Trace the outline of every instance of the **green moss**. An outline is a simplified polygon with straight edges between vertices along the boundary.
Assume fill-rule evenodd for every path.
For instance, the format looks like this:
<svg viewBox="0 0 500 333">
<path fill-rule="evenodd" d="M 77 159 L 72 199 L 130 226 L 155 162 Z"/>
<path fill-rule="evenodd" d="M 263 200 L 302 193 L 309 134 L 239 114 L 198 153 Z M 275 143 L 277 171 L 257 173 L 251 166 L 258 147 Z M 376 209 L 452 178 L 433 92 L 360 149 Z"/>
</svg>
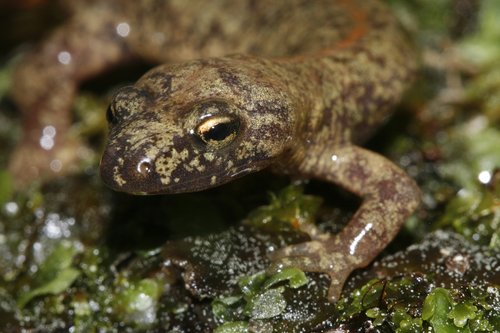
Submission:
<svg viewBox="0 0 500 333">
<path fill-rule="evenodd" d="M 268 290 L 270 287 L 282 282 L 288 281 L 289 287 L 295 289 L 303 286 L 307 284 L 308 280 L 303 271 L 297 268 L 293 267 L 285 267 L 265 281 L 263 287 Z"/>
<path fill-rule="evenodd" d="M 1 170 L 0 168 L 0 206 L 7 202 L 11 197 L 13 193 L 13 187 L 11 175 L 5 170 Z"/>
<path fill-rule="evenodd" d="M 240 294 L 238 294 L 227 297 L 216 298 L 212 303 L 212 310 L 216 318 L 223 323 L 244 320 L 248 321 L 251 320 L 268 319 L 279 316 L 285 309 L 287 302 L 283 295 L 285 287 L 294 289 L 299 288 L 307 284 L 308 280 L 304 273 L 300 270 L 296 268 L 286 268 L 272 275 L 261 272 L 253 275 L 240 278 L 239 282 Z"/>
<path fill-rule="evenodd" d="M 419 306 L 419 301 L 425 294 L 425 290 L 423 289 L 419 280 L 409 276 L 401 278 L 390 280 L 373 279 L 351 293 L 349 297 L 344 298 L 336 305 L 340 313 L 339 322 L 346 321 L 353 317 L 363 314 L 372 319 L 374 325 L 378 326 L 383 325 L 395 325 L 395 328 L 402 325 L 408 329 L 415 325 L 413 318 L 410 314 L 415 308 Z M 392 320 L 394 323 L 390 324 Z"/>
<path fill-rule="evenodd" d="M 480 190 L 475 191 L 461 190 L 458 195 L 447 204 L 445 212 L 439 220 L 435 227 L 436 228 L 452 227 L 457 232 L 468 238 L 469 240 L 482 245 L 487 245 L 493 248 L 500 249 L 500 206 L 497 205 L 500 200 L 500 196 L 491 188 L 485 187 Z"/>
<path fill-rule="evenodd" d="M 422 312 L 422 318 L 429 323 L 436 333 L 469 332 L 498 332 L 500 327 L 496 321 L 500 313 L 498 309 L 493 309 L 489 306 L 485 308 L 475 301 L 474 299 L 465 301 L 456 302 L 451 296 L 451 291 L 443 288 L 436 288 L 426 297 Z M 495 291 L 498 295 L 499 290 Z"/>
<path fill-rule="evenodd" d="M 500 3 L 495 0 L 484 0 L 480 2 L 480 7 L 478 23 L 478 28 L 474 33 L 467 37 L 457 45 L 463 57 L 477 65 L 482 67 L 491 65 L 492 64 L 498 64 L 498 59 L 500 59 L 500 24 L 498 19 L 498 15 L 500 12 Z"/>
<path fill-rule="evenodd" d="M 238 285 L 241 290 L 242 294 L 248 297 L 252 297 L 252 296 L 257 294 L 261 289 L 263 285 L 268 278 L 265 272 L 260 272 L 255 274 L 248 276 L 241 277 L 238 282 Z"/>
<path fill-rule="evenodd" d="M 337 306 L 340 312 L 339 323 L 349 321 L 355 318 L 369 318 L 373 327 L 381 327 L 382 331 L 389 329 L 399 333 L 414 333 L 432 330 L 432 332 L 439 333 L 466 332 L 497 332 L 500 328 L 498 319 L 500 314 L 499 302 L 500 288 L 490 289 L 487 293 L 473 287 L 469 287 L 469 296 L 455 296 L 460 300 L 456 300 L 451 296 L 458 293 L 457 289 L 435 288 L 428 294 L 422 287 L 418 296 L 409 289 L 415 287 L 415 281 L 407 277 L 399 279 L 389 280 L 372 280 L 359 289 L 355 290 L 349 297 L 342 300 Z M 433 287 L 430 283 L 426 287 Z"/>
<path fill-rule="evenodd" d="M 153 279 L 142 279 L 137 281 L 131 280 L 125 277 L 119 277 L 115 280 L 116 284 L 113 297 L 113 305 L 114 317 L 118 320 L 125 323 L 132 324 L 136 327 L 146 327 L 152 324 L 156 321 L 158 302 L 163 290 L 161 282 Z"/>
<path fill-rule="evenodd" d="M 101 151 L 104 147 L 105 140 L 103 139 L 107 136 L 108 126 L 104 110 L 109 106 L 109 99 L 101 96 L 85 92 L 84 92 L 77 95 L 73 104 L 73 108 L 76 115 L 76 121 L 71 129 L 71 135 L 77 138 L 86 138 L 90 141 L 96 141 L 98 142 L 91 142 Z M 95 166 L 97 162 L 93 161 Z"/>
<path fill-rule="evenodd" d="M 404 24 L 406 28 L 414 33 L 416 38 L 420 39 L 420 44 L 437 46 L 441 40 L 449 35 L 449 30 L 453 23 L 454 17 L 451 10 L 453 1 L 449 0 L 413 0 L 409 1 L 393 0 L 388 0 L 392 8 L 400 20 Z"/>
<path fill-rule="evenodd" d="M 314 222 L 316 214 L 322 203 L 322 198 L 315 196 L 307 195 L 303 193 L 303 188 L 299 186 L 289 186 L 281 190 L 277 195 L 270 193 L 270 204 L 258 208 L 250 212 L 244 223 L 250 225 L 262 228 L 263 227 L 269 228 L 277 230 L 299 229 L 301 225 Z"/>
<path fill-rule="evenodd" d="M 21 294 L 18 299 L 18 304 L 21 308 L 34 298 L 38 296 L 50 294 L 56 295 L 66 290 L 76 279 L 80 275 L 80 271 L 73 267 L 72 267 L 74 259 L 78 252 L 77 248 L 72 244 L 68 242 L 63 242 L 58 246 L 54 250 L 39 267 L 38 271 L 32 279 L 27 291 L 22 293 Z"/>
<path fill-rule="evenodd" d="M 396 328 L 395 331 L 397 333 L 418 333 L 422 332 L 423 323 L 422 319 L 418 317 L 416 318 L 412 317 L 409 313 L 405 311 L 404 307 L 398 305 L 394 311 L 391 318 Z"/>
<path fill-rule="evenodd" d="M 287 304 L 285 299 L 283 295 L 284 288 L 277 288 L 273 289 L 269 289 L 255 295 L 254 297 L 250 298 L 245 308 L 245 312 L 250 318 L 259 320 L 260 319 L 269 319 L 277 316 L 283 313 L 285 309 Z"/>
<path fill-rule="evenodd" d="M 248 329 L 248 323 L 246 322 L 234 322 L 230 323 L 227 323 L 220 326 L 214 330 L 214 333 L 245 333 L 250 332 Z"/>
<path fill-rule="evenodd" d="M 444 213 L 436 222 L 435 229 L 451 227 L 457 232 L 465 236 L 470 240 L 482 245 L 488 245 L 494 248 L 500 248 L 500 193 L 500 177 L 496 174 L 500 165 L 500 154 L 498 154 L 498 142 L 500 142 L 500 130 L 493 127 L 489 127 L 483 122 L 476 119 L 457 128 L 452 132 L 449 143 L 445 149 L 448 158 L 447 162 L 440 165 L 439 170 L 443 177 L 450 179 L 459 187 L 458 193 L 447 202 Z"/>
<path fill-rule="evenodd" d="M 474 65 L 477 72 L 470 82 L 466 87 L 466 97 L 468 102 L 473 102 L 479 105 L 484 115 L 493 123 L 500 124 L 500 26 L 498 18 L 500 14 L 500 2 L 493 0 L 485 0 L 480 2 L 480 7 L 478 23 L 478 29 L 472 34 L 465 38 L 456 46 L 458 53 L 466 62 Z"/>
<path fill-rule="evenodd" d="M 11 83 L 11 78 L 13 67 L 16 62 L 18 59 L 14 58 L 12 59 L 2 66 L 0 66 L 0 99 L 4 98 L 4 96 L 6 96 L 10 89 Z"/>
</svg>

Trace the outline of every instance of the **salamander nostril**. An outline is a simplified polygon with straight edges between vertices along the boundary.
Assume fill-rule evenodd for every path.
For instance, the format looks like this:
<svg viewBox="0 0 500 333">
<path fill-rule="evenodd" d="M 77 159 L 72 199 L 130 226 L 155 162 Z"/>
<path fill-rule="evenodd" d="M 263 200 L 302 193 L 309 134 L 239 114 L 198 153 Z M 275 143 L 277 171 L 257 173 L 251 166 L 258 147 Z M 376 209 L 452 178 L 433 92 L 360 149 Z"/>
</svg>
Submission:
<svg viewBox="0 0 500 333">
<path fill-rule="evenodd" d="M 146 176 L 152 171 L 152 165 L 150 159 L 147 158 L 140 161 L 137 166 L 137 170 L 141 175 Z"/>
</svg>

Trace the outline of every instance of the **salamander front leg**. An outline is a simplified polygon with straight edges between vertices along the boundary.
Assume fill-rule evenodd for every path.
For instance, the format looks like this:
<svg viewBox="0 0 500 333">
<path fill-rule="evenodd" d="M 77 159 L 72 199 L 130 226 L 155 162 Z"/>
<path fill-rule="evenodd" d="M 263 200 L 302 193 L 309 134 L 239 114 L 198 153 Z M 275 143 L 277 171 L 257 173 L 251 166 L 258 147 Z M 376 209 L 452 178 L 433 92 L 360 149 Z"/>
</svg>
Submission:
<svg viewBox="0 0 500 333">
<path fill-rule="evenodd" d="M 299 171 L 302 175 L 334 183 L 359 196 L 363 199 L 361 206 L 343 230 L 337 234 L 321 234 L 313 237 L 312 241 L 283 248 L 271 254 L 271 259 L 279 266 L 294 266 L 309 272 L 320 272 L 328 274 L 331 279 L 329 298 L 332 302 L 339 299 L 345 280 L 354 269 L 366 266 L 379 254 L 396 235 L 402 225 L 417 207 L 420 200 L 420 192 L 413 180 L 389 160 L 377 154 L 356 146 L 345 146 L 321 152 L 309 151 L 299 166 Z"/>
</svg>

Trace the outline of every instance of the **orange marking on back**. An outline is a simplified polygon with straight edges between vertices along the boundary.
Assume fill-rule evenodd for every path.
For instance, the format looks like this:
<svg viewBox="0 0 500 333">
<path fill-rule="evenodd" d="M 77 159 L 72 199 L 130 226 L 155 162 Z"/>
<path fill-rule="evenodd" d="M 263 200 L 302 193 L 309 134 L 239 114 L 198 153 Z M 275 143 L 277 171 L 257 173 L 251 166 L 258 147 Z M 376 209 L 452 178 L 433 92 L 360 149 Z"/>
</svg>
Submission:
<svg viewBox="0 0 500 333">
<path fill-rule="evenodd" d="M 348 48 L 364 36 L 368 32 L 367 21 L 367 13 L 362 9 L 358 7 L 349 0 L 342 0 L 338 3 L 345 7 L 355 23 L 354 27 L 346 38 L 339 42 L 334 49 L 339 49 Z"/>
<path fill-rule="evenodd" d="M 321 50 L 312 54 L 305 54 L 289 57 L 280 57 L 274 60 L 278 61 L 295 62 L 300 62 L 308 58 L 324 57 L 333 55 L 338 50 L 349 48 L 366 35 L 370 31 L 367 22 L 368 16 L 365 10 L 361 8 L 351 0 L 337 0 L 339 5 L 344 6 L 346 14 L 350 15 L 351 18 L 354 23 L 354 26 L 347 36 L 336 44 Z"/>
</svg>

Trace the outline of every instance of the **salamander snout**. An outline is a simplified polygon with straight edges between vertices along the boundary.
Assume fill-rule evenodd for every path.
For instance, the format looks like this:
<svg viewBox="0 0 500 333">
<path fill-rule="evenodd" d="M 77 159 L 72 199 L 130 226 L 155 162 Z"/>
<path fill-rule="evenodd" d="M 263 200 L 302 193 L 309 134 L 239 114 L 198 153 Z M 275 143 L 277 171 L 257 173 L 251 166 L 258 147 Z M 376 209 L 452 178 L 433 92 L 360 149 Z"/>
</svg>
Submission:
<svg viewBox="0 0 500 333">
<path fill-rule="evenodd" d="M 104 183 L 111 188 L 117 191 L 139 194 L 143 194 L 155 192 L 156 184 L 161 183 L 160 176 L 154 171 L 154 161 L 146 157 L 137 156 L 124 158 L 122 150 L 118 147 L 108 145 L 101 159 L 100 168 L 101 177 Z"/>
</svg>

